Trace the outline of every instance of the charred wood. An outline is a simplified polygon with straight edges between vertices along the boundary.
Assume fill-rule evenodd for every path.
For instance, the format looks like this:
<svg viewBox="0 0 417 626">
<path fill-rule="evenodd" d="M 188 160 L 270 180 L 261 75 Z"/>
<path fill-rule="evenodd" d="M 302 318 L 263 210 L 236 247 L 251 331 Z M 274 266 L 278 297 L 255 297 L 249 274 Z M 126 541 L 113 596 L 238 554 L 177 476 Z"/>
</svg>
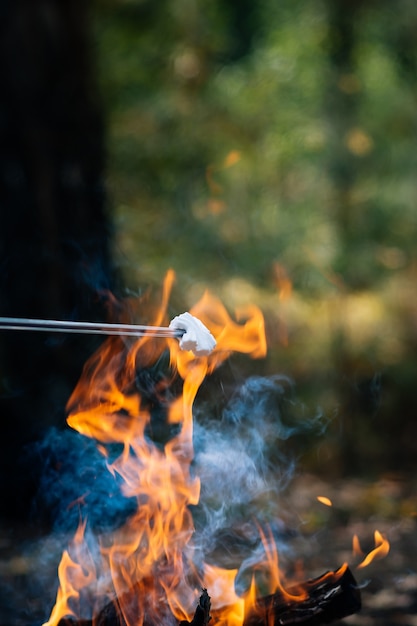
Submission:
<svg viewBox="0 0 417 626">
<path fill-rule="evenodd" d="M 243 626 L 318 626 L 336 621 L 355 613 L 361 609 L 361 596 L 356 582 L 349 568 L 344 566 L 338 570 L 326 573 L 318 578 L 306 581 L 298 585 L 258 599 L 255 606 L 245 618 Z M 57 626 L 126 626 L 116 601 L 106 605 L 94 620 L 77 620 L 71 617 L 62 618 Z M 216 612 L 210 613 L 210 597 L 204 588 L 191 623 L 183 619 L 178 626 L 208 626 L 209 622 L 215 626 L 216 622 Z M 152 626 L 159 622 L 157 617 L 144 620 L 144 626 Z M 176 624 L 174 619 L 171 624 Z"/>
<path fill-rule="evenodd" d="M 210 611 L 211 603 L 210 598 L 208 594 L 206 589 L 203 589 L 193 618 L 191 622 L 185 620 L 181 621 L 179 626 L 207 626 L 211 618 Z"/>
<path fill-rule="evenodd" d="M 258 599 L 254 608 L 245 618 L 243 626 L 260 626 L 264 625 L 285 626 L 299 625 L 306 626 L 317 626 L 335 621 L 357 612 L 361 609 L 361 598 L 359 589 L 349 567 L 343 567 L 334 572 L 328 572 L 319 578 L 313 579 L 275 594 Z"/>
</svg>

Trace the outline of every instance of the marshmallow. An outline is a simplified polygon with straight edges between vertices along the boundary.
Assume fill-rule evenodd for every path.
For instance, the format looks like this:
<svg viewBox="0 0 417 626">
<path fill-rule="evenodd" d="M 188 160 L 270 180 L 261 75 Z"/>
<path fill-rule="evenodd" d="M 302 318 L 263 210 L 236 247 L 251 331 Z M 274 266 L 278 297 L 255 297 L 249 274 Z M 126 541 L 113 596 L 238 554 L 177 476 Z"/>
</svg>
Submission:
<svg viewBox="0 0 417 626">
<path fill-rule="evenodd" d="M 187 312 L 174 317 L 168 327 L 177 330 L 184 330 L 185 332 L 179 341 L 180 348 L 185 351 L 192 351 L 195 356 L 208 356 L 216 346 L 216 341 L 213 336 L 203 323 L 197 318 Z"/>
</svg>

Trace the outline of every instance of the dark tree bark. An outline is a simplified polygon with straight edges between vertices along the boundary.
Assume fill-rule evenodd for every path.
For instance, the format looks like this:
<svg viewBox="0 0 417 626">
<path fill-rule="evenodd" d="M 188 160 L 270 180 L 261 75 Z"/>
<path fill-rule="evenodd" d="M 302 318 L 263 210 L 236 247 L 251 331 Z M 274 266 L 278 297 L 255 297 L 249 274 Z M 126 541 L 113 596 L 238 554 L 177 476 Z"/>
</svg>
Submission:
<svg viewBox="0 0 417 626">
<path fill-rule="evenodd" d="M 111 228 L 107 214 L 103 180 L 104 161 L 103 126 L 90 47 L 88 3 L 84 0 L 3 0 L 0 9 L 0 199 L 1 218 L 0 239 L 0 316 L 101 320 L 105 318 L 103 293 L 114 286 L 114 274 L 110 256 Z M 44 429 L 51 424 L 64 424 L 65 403 L 81 371 L 82 365 L 94 345 L 91 339 L 73 337 L 50 337 L 40 334 L 0 332 L 0 405 L 1 435 L 0 468 L 1 472 L 0 505 L 2 513 L 25 515 L 36 485 L 38 464 L 25 467 L 25 445 L 40 438 Z M 25 479 L 18 471 L 19 467 L 24 469 Z"/>
</svg>

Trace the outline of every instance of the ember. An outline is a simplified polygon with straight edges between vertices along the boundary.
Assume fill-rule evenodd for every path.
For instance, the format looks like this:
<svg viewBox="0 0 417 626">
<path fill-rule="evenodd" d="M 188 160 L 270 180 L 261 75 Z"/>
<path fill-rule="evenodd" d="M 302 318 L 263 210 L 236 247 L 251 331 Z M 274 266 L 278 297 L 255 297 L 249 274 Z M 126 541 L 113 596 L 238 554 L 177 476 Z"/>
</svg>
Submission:
<svg viewBox="0 0 417 626">
<path fill-rule="evenodd" d="M 218 299 L 206 293 L 186 317 L 188 337 L 185 347 L 201 355 L 198 359 L 170 336 L 156 342 L 146 334 L 130 345 L 116 337 L 109 338 L 85 366 L 84 372 L 68 403 L 68 425 L 78 432 L 95 440 L 110 472 L 121 481 L 123 495 L 136 501 L 136 509 L 121 526 L 110 533 L 93 538 L 88 532 L 88 519 L 82 519 L 72 542 L 64 552 L 59 567 L 59 586 L 56 602 L 46 626 L 73 624 L 80 626 L 162 626 L 180 625 L 204 626 L 212 617 L 212 623 L 219 626 L 255 626 L 259 624 L 316 624 L 340 618 L 360 609 L 360 596 L 352 575 L 346 565 L 317 579 L 285 589 L 280 581 L 277 552 L 272 540 L 259 528 L 263 550 L 254 564 L 269 576 L 268 595 L 260 598 L 254 576 L 250 588 L 239 596 L 235 589 L 237 570 L 223 568 L 206 563 L 197 546 L 195 528 L 190 506 L 199 504 L 201 480 L 190 471 L 193 458 L 193 402 L 206 375 L 211 373 L 234 351 L 245 353 L 254 358 L 265 356 L 266 346 L 263 318 L 256 306 L 236 313 L 239 322 L 234 322 Z M 170 437 L 158 441 L 153 434 L 155 411 L 165 413 L 167 425 L 176 427 Z M 170 366 L 167 372 L 158 374 L 146 392 L 142 393 L 144 373 L 160 364 L 168 349 Z M 173 274 L 169 273 L 165 282 L 163 303 L 155 314 L 154 325 L 165 323 L 167 305 Z M 121 452 L 115 460 L 109 453 L 109 446 L 121 445 Z M 173 329 L 184 328 L 184 319 L 173 319 Z"/>
</svg>

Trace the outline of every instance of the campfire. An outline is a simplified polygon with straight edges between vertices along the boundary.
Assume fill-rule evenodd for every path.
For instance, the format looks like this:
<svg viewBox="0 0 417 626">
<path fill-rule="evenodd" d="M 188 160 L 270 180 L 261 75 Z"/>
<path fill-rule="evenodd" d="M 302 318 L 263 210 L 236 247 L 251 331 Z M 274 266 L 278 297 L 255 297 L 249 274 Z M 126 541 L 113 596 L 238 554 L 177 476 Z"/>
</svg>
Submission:
<svg viewBox="0 0 417 626">
<path fill-rule="evenodd" d="M 68 425 L 83 436 L 93 439 L 111 474 L 118 482 L 124 498 L 134 502 L 134 509 L 118 528 L 94 534 L 84 513 L 80 493 L 78 530 L 63 552 L 58 570 L 59 584 L 55 604 L 45 626 L 167 626 L 182 625 L 245 626 L 297 624 L 318 625 L 342 618 L 360 610 L 361 600 L 359 588 L 347 563 L 318 577 L 300 581 L 287 581 L 279 566 L 277 542 L 274 530 L 264 522 L 252 519 L 230 532 L 230 547 L 223 540 L 222 551 L 232 553 L 238 537 L 242 550 L 245 574 L 242 578 L 238 552 L 216 564 L 212 545 L 207 548 L 204 524 L 196 525 L 192 514 L 198 510 L 204 477 L 198 473 L 199 465 L 195 463 L 193 405 L 203 381 L 234 353 L 243 353 L 254 359 L 266 355 L 266 340 L 262 312 L 254 306 L 238 311 L 234 321 L 220 301 L 207 291 L 184 318 L 176 317 L 170 332 L 153 333 L 143 332 L 136 337 L 122 332 L 108 338 L 86 364 L 82 375 L 68 403 Z M 168 272 L 158 307 L 142 301 L 135 314 L 155 328 L 165 329 L 169 318 L 167 311 L 174 275 Z M 198 329 L 185 340 L 190 315 L 215 339 L 200 353 L 192 348 L 198 344 Z M 221 534 L 222 513 L 229 503 L 222 502 L 213 513 L 216 531 L 211 537 Z M 387 548 L 387 542 L 378 533 L 375 551 L 362 560 L 370 560 Z M 233 484 L 233 455 L 241 453 L 231 445 L 229 482 Z M 209 486 L 216 490 L 216 472 Z M 220 439 L 211 444 L 214 448 L 223 446 Z M 360 552 L 359 540 L 355 539 L 356 550 Z"/>
</svg>

